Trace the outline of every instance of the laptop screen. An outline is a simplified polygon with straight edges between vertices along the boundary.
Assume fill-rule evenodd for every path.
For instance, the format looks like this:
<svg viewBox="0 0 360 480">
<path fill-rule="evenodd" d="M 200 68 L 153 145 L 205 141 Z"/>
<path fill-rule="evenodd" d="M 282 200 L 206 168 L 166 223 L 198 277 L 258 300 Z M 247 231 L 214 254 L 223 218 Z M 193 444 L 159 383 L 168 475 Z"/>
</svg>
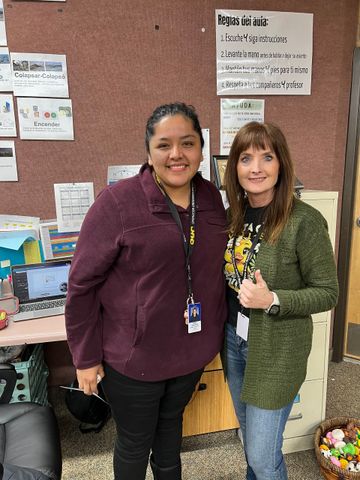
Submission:
<svg viewBox="0 0 360 480">
<path fill-rule="evenodd" d="M 44 300 L 64 298 L 67 293 L 68 279 L 71 262 L 70 260 L 35 264 L 21 265 L 16 265 L 12 267 L 12 279 L 14 294 L 19 300 L 19 304 L 29 303 Z"/>
</svg>

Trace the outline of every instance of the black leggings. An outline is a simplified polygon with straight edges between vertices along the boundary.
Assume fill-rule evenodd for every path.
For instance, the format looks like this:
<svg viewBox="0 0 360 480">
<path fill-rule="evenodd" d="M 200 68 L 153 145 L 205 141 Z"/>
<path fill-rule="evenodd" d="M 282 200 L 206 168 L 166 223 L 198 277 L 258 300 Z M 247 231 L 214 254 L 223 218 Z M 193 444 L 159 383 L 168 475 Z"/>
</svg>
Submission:
<svg viewBox="0 0 360 480">
<path fill-rule="evenodd" d="M 121 374 L 105 364 L 105 376 L 101 382 L 111 407 L 117 430 L 114 454 L 114 466 L 115 480 L 120 479 L 143 480 L 145 478 L 149 455 L 151 449 L 154 462 L 160 467 L 172 467 L 180 463 L 180 453 L 182 437 L 182 422 L 183 412 L 192 395 L 193 391 L 201 376 L 203 369 L 199 370 L 187 375 L 157 382 L 147 382 L 132 379 Z"/>
</svg>

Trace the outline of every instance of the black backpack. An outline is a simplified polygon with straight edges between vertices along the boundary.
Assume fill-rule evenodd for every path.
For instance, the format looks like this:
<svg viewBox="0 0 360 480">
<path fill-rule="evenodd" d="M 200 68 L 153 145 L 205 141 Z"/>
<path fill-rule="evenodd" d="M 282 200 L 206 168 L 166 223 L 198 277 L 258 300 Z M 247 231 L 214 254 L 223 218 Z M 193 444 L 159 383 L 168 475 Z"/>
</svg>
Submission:
<svg viewBox="0 0 360 480">
<path fill-rule="evenodd" d="M 100 382 L 98 385 L 98 395 L 104 400 L 101 400 L 94 395 L 86 395 L 82 392 L 77 390 L 67 390 L 65 396 L 65 402 L 69 411 L 75 418 L 81 422 L 79 428 L 82 433 L 94 432 L 99 433 L 111 415 L 111 409 L 106 400 L 101 384 Z M 78 383 L 76 379 L 70 386 L 72 388 L 78 388 Z"/>
</svg>

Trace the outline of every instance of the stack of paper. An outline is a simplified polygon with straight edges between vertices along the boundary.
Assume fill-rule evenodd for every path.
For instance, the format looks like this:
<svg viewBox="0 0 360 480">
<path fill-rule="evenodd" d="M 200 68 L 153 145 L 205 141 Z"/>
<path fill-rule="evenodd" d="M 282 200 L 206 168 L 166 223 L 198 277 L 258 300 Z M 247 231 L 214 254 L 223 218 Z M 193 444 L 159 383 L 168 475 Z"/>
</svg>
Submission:
<svg viewBox="0 0 360 480">
<path fill-rule="evenodd" d="M 26 263 L 35 263 L 41 261 L 41 257 L 39 245 L 39 224 L 40 220 L 38 217 L 34 217 L 7 215 L 0 215 L 0 277 L 5 278 L 10 272 L 11 265 Z"/>
</svg>

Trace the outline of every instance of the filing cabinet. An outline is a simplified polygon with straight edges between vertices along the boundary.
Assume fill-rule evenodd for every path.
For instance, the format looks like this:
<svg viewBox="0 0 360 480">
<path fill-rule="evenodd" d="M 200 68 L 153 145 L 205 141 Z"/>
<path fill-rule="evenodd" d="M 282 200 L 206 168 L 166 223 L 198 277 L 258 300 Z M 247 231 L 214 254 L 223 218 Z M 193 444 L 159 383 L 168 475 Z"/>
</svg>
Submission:
<svg viewBox="0 0 360 480">
<path fill-rule="evenodd" d="M 330 331 L 331 321 L 331 311 L 313 315 L 313 322 L 314 328 L 312 348 L 308 362 L 306 379 L 296 398 L 285 429 L 283 452 L 289 453 L 313 448 L 313 439 L 316 428 L 325 418 L 326 412 L 326 402 Z M 330 238 L 334 248 L 335 244 L 338 192 L 321 191 L 302 191 L 302 200 L 320 211 L 327 221 L 329 229 Z"/>
</svg>

